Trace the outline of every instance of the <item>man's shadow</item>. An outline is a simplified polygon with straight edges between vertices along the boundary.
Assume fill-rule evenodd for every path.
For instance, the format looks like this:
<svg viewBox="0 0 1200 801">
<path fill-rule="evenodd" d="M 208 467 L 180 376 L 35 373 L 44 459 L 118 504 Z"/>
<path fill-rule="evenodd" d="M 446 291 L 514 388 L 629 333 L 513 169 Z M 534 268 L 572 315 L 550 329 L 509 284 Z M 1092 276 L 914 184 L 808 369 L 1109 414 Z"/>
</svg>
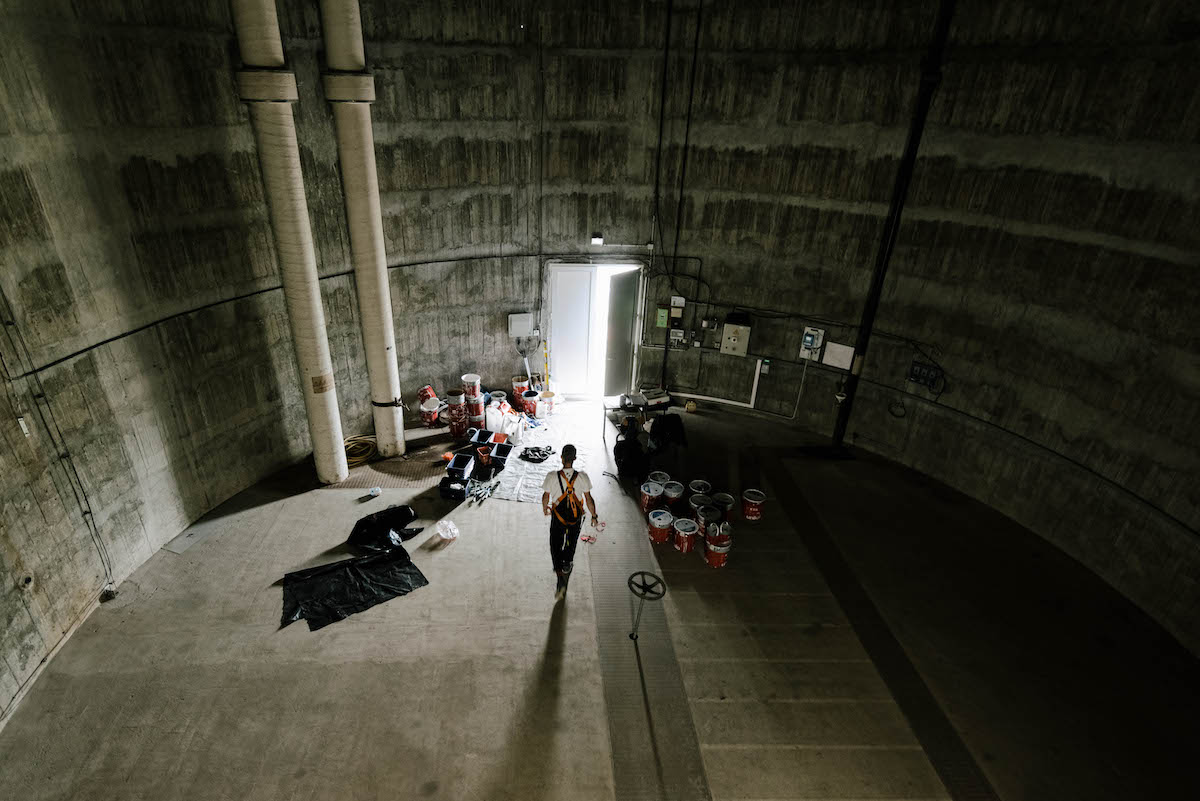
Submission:
<svg viewBox="0 0 1200 801">
<path fill-rule="evenodd" d="M 551 779 L 555 776 L 570 776 L 569 766 L 554 763 L 555 743 L 570 735 L 559 727 L 559 711 L 565 656 L 567 621 L 567 603 L 559 602 L 554 605 L 537 671 L 530 677 L 508 735 L 506 749 L 482 798 L 497 801 L 501 799 L 521 799 L 525 801 L 550 801 L 558 793 Z"/>
</svg>

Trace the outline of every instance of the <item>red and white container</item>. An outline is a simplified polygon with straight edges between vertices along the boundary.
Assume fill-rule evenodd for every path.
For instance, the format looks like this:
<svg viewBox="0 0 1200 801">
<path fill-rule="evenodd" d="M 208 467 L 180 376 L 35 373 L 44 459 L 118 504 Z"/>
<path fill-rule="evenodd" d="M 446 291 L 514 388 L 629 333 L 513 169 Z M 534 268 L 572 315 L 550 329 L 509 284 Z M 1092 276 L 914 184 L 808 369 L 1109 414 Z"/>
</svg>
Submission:
<svg viewBox="0 0 1200 801">
<path fill-rule="evenodd" d="M 536 417 L 542 418 L 550 416 L 554 410 L 556 395 L 553 391 L 543 391 L 538 395 Z"/>
<path fill-rule="evenodd" d="M 483 416 L 485 406 L 482 394 L 477 396 L 467 396 L 465 400 L 467 408 L 468 415 L 473 416 Z"/>
<path fill-rule="evenodd" d="M 420 405 L 420 416 L 423 423 L 428 427 L 435 427 L 438 425 L 441 406 L 441 402 L 435 397 L 423 400 Z"/>
<path fill-rule="evenodd" d="M 663 491 L 663 485 L 648 481 L 641 485 L 639 502 L 641 510 L 646 513 L 660 504 Z"/>
<path fill-rule="evenodd" d="M 450 407 L 461 406 L 465 403 L 465 394 L 460 390 L 451 390 L 446 393 L 445 400 Z"/>
<path fill-rule="evenodd" d="M 674 519 L 670 512 L 661 509 L 650 511 L 648 515 L 648 533 L 650 541 L 655 544 L 665 544 L 670 542 L 673 530 Z"/>
<path fill-rule="evenodd" d="M 418 390 L 416 395 L 418 404 L 423 404 L 426 400 L 436 397 L 436 393 L 433 389 L 431 385 L 425 385 Z"/>
<path fill-rule="evenodd" d="M 687 509 L 683 505 L 683 498 L 685 490 L 684 486 L 681 482 L 673 481 L 666 481 L 663 485 L 663 497 L 665 502 L 670 509 L 677 514 Z"/>
<path fill-rule="evenodd" d="M 484 428 L 485 419 L 483 413 L 478 415 L 470 415 L 468 418 L 470 425 L 477 428 Z"/>
<path fill-rule="evenodd" d="M 767 497 L 762 491 L 755 489 L 748 489 L 743 492 L 742 498 L 743 516 L 746 520 L 755 521 L 760 520 L 763 515 L 763 506 Z"/>
<path fill-rule="evenodd" d="M 449 422 L 449 430 L 451 437 L 457 440 L 466 439 L 469 427 L 469 421 L 464 417 L 460 418 L 456 418 L 452 416 Z"/>
<path fill-rule="evenodd" d="M 707 526 L 705 538 L 707 547 L 730 545 L 732 541 L 732 527 L 728 522 Z"/>
<path fill-rule="evenodd" d="M 723 522 L 729 520 L 733 509 L 736 504 L 736 500 L 732 494 L 728 493 L 715 493 L 712 495 L 713 503 L 722 513 L 721 520 Z"/>
<path fill-rule="evenodd" d="M 527 390 L 522 395 L 522 411 L 528 414 L 532 414 L 536 416 L 537 401 L 539 396 L 539 392 L 535 390 Z"/>
<path fill-rule="evenodd" d="M 674 531 L 674 545 L 675 549 L 684 554 L 689 553 L 695 548 L 695 542 L 698 532 L 698 526 L 695 521 L 685 518 L 675 520 L 673 525 Z"/>
<path fill-rule="evenodd" d="M 511 402 L 518 411 L 523 411 L 523 394 L 529 390 L 529 377 L 524 375 L 519 375 L 512 378 L 512 385 Z"/>
<path fill-rule="evenodd" d="M 712 488 L 711 483 L 705 480 L 697 479 L 688 483 L 688 491 L 689 495 L 710 495 Z"/>
<path fill-rule="evenodd" d="M 710 567 L 717 568 L 724 567 L 727 563 L 732 544 L 716 545 L 709 543 L 705 549 L 704 556 L 706 562 Z"/>
<path fill-rule="evenodd" d="M 657 483 L 665 485 L 671 481 L 669 474 L 663 471 L 653 471 L 648 474 L 647 481 L 651 481 Z"/>
<path fill-rule="evenodd" d="M 500 390 L 495 390 L 490 393 L 490 398 L 491 402 L 507 402 L 507 392 Z"/>
<path fill-rule="evenodd" d="M 469 373 L 461 376 L 462 386 L 464 395 L 469 398 L 482 395 L 481 380 L 481 376 L 477 374 Z"/>
</svg>

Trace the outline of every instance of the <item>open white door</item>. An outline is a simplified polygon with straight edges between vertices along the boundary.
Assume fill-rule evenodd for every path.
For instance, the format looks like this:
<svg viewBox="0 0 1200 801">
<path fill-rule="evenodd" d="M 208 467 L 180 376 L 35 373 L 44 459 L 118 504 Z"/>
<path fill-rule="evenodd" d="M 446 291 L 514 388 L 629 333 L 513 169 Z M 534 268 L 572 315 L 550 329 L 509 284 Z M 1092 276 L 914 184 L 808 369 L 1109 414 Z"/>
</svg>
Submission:
<svg viewBox="0 0 1200 801">
<path fill-rule="evenodd" d="M 595 270 L 589 265 L 580 266 L 554 265 L 551 269 L 550 376 L 559 394 L 588 394 L 590 351 L 591 311 Z"/>
</svg>

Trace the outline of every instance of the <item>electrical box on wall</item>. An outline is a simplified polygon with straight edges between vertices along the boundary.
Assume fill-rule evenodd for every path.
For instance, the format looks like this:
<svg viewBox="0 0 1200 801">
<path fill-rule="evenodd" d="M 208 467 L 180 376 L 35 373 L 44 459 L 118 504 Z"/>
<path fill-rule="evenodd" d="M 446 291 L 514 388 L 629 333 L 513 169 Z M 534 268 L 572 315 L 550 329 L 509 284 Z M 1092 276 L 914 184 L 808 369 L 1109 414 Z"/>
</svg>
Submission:
<svg viewBox="0 0 1200 801">
<path fill-rule="evenodd" d="M 749 325 L 741 325 L 727 322 L 724 326 L 720 351 L 724 354 L 746 357 L 747 353 L 750 330 Z"/>
<path fill-rule="evenodd" d="M 533 317 L 532 313 L 517 313 L 508 315 L 509 336 L 515 338 L 534 336 Z"/>
<path fill-rule="evenodd" d="M 820 356 L 821 348 L 824 343 L 824 330 L 812 327 L 805 327 L 801 344 L 800 355 L 802 359 L 818 360 Z"/>
<path fill-rule="evenodd" d="M 656 328 L 669 328 L 669 308 L 662 306 L 658 306 L 656 313 Z"/>
</svg>

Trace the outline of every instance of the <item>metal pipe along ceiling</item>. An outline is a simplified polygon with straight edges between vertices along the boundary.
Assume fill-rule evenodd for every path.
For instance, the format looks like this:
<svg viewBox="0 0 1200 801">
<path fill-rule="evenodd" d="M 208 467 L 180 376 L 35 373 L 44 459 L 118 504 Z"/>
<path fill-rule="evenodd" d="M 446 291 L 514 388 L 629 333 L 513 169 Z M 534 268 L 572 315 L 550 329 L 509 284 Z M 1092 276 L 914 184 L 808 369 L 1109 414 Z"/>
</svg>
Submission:
<svg viewBox="0 0 1200 801">
<path fill-rule="evenodd" d="M 351 249 L 369 379 L 377 445 L 382 456 L 394 456 L 405 452 L 398 369 L 395 356 L 395 340 L 378 185 L 370 106 L 375 97 L 373 77 L 365 72 L 365 59 L 358 0 L 321 0 L 321 10 L 328 68 L 333 72 L 324 76 L 325 96 L 332 103 L 347 216 Z"/>
<path fill-rule="evenodd" d="M 244 69 L 238 73 L 239 95 L 248 105 L 256 139 L 285 298 L 307 414 L 317 476 L 322 483 L 336 483 L 345 479 L 348 473 L 335 384 L 328 342 L 291 103 L 298 99 L 294 74 L 280 69 L 284 63 L 274 0 L 233 0 L 233 11 Z"/>
</svg>

